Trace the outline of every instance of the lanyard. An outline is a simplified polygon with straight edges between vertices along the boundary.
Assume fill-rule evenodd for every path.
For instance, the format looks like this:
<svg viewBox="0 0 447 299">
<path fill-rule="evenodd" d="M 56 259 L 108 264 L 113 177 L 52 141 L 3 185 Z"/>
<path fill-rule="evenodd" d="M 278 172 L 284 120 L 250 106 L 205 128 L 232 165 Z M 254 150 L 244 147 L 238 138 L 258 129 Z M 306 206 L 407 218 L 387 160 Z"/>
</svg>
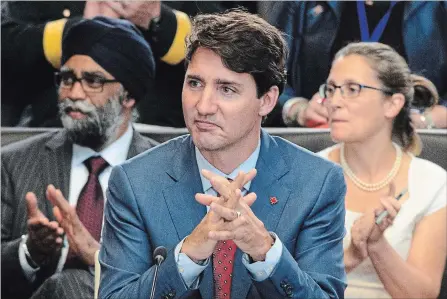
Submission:
<svg viewBox="0 0 447 299">
<path fill-rule="evenodd" d="M 370 33 L 366 14 L 365 3 L 364 1 L 357 1 L 357 10 L 360 28 L 361 36 L 361 40 L 364 42 L 375 42 L 379 41 L 388 22 L 391 12 L 397 1 L 391 1 L 390 6 L 385 15 L 381 18 L 379 22 L 373 31 L 371 36 Z"/>
</svg>

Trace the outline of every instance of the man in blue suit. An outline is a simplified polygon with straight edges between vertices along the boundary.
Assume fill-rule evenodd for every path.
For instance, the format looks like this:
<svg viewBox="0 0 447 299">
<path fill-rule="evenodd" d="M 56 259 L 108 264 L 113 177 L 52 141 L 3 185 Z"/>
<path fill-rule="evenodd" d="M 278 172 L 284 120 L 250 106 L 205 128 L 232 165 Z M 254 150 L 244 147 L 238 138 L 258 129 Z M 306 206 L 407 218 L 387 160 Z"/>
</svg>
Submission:
<svg viewBox="0 0 447 299">
<path fill-rule="evenodd" d="M 232 11 L 223 14 L 201 15 L 194 20 L 192 32 L 187 43 L 187 67 L 182 96 L 184 117 L 190 134 L 174 139 L 114 168 L 109 182 L 100 259 L 102 273 L 99 294 L 100 298 L 149 298 L 155 268 L 152 253 L 157 246 L 165 246 L 168 250 L 167 257 L 159 269 L 155 298 L 337 298 L 343 298 L 345 283 L 342 242 L 344 235 L 344 198 L 346 189 L 341 168 L 285 140 L 271 136 L 261 129 L 262 121 L 274 107 L 285 84 L 286 44 L 279 31 L 257 16 L 240 11 Z"/>
</svg>

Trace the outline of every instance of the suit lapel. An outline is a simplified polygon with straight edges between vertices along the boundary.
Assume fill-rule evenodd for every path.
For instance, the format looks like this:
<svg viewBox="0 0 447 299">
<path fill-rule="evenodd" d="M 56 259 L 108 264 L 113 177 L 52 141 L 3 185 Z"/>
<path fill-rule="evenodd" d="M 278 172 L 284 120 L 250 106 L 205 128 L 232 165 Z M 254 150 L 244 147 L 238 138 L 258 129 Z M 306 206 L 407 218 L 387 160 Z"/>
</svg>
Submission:
<svg viewBox="0 0 447 299">
<path fill-rule="evenodd" d="M 258 172 L 250 187 L 250 192 L 256 192 L 257 198 L 251 208 L 254 213 L 264 224 L 268 231 L 276 231 L 280 216 L 289 198 L 290 190 L 281 183 L 281 179 L 290 169 L 282 157 L 282 152 L 275 140 L 262 129 L 261 138 L 261 147 L 259 156 L 256 167 Z M 246 298 L 251 285 L 251 280 L 249 272 L 242 263 L 242 253 L 238 248 L 235 258 L 234 271 L 235 275 L 232 282 L 232 298 Z M 271 197 L 276 197 L 277 203 L 273 205 L 269 202 Z"/>
<path fill-rule="evenodd" d="M 68 200 L 71 169 L 72 152 L 73 150 L 72 143 L 69 141 L 68 136 L 65 130 L 61 130 L 52 137 L 46 144 L 46 155 L 38 162 L 43 164 L 41 168 L 50 170 L 42 174 L 42 179 L 44 183 L 44 193 L 45 195 L 46 188 L 49 184 L 53 184 L 56 188 L 60 189 L 63 194 Z M 46 203 L 47 213 L 51 217 L 53 217 L 52 206 L 45 198 Z"/>
<path fill-rule="evenodd" d="M 264 131 L 262 131 L 261 146 L 260 154 L 256 166 L 258 172 L 250 188 L 250 192 L 255 192 L 257 195 L 257 199 L 251 207 L 256 216 L 263 222 L 267 230 L 271 231 L 275 231 L 281 214 L 289 198 L 291 190 L 284 185 L 280 180 L 289 172 L 289 166 L 282 157 L 282 150 L 278 145 L 275 140 Z M 277 201 L 274 205 L 270 202 L 274 196 Z"/>
<path fill-rule="evenodd" d="M 203 193 L 200 177 L 196 161 L 194 148 L 190 136 L 182 140 L 173 157 L 172 168 L 167 170 L 167 173 L 173 181 L 173 184 L 164 189 L 163 192 L 171 218 L 175 226 L 179 239 L 180 240 L 191 233 L 200 222 L 206 213 L 206 207 L 198 203 L 195 199 L 195 193 Z"/>
</svg>

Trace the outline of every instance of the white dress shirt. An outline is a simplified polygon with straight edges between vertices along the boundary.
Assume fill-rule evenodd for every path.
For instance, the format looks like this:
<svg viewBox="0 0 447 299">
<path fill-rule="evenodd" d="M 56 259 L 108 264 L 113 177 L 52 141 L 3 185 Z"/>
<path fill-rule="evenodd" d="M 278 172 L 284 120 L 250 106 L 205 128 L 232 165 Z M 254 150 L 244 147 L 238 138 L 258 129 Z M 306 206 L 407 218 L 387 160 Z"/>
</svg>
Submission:
<svg viewBox="0 0 447 299">
<path fill-rule="evenodd" d="M 99 176 L 99 180 L 104 196 L 104 202 L 107 200 L 105 195 L 108 185 L 108 181 L 113 167 L 126 161 L 133 135 L 133 130 L 132 125 L 129 124 L 127 130 L 121 137 L 99 152 L 96 152 L 90 148 L 81 146 L 73 143 L 73 153 L 71 163 L 71 167 L 68 199 L 66 196 L 71 206 L 76 206 L 78 198 L 84 186 L 87 182 L 89 174 L 88 170 L 84 163 L 85 160 L 94 156 L 100 156 L 107 161 L 109 165 Z M 33 268 L 28 264 L 23 247 L 24 239 L 19 246 L 19 261 L 26 277 L 31 282 L 35 280 L 36 274 L 40 268 Z M 64 247 L 62 248 L 61 255 L 56 272 L 61 271 L 65 263 L 69 245 L 66 237 L 64 240 Z"/>
<path fill-rule="evenodd" d="M 249 259 L 247 254 L 243 253 L 242 261 L 254 280 L 258 281 L 262 281 L 269 277 L 275 268 L 281 256 L 283 244 L 275 234 L 275 243 L 267 253 L 265 261 L 256 262 L 250 264 Z M 179 272 L 180 272 L 185 284 L 189 288 L 198 288 L 199 282 L 198 277 L 208 265 L 210 260 L 209 258 L 202 264 L 198 264 L 193 261 L 184 253 L 180 253 L 180 252 L 184 239 L 175 247 L 175 257 Z M 244 171 L 246 173 L 255 167 L 259 156 L 260 148 L 260 140 L 258 146 L 248 159 L 246 160 L 231 173 L 227 175 L 223 173 L 208 162 L 199 151 L 197 147 L 195 149 L 196 158 L 199 172 L 203 169 L 208 170 L 220 176 L 235 180 L 235 179 L 240 171 Z M 216 191 L 212 188 L 210 181 L 208 180 L 200 174 L 201 180 L 204 193 L 215 196 L 217 195 Z M 242 196 L 246 195 L 252 182 L 248 182 L 241 190 Z M 207 211 L 209 211 L 209 207 L 207 205 Z"/>
</svg>

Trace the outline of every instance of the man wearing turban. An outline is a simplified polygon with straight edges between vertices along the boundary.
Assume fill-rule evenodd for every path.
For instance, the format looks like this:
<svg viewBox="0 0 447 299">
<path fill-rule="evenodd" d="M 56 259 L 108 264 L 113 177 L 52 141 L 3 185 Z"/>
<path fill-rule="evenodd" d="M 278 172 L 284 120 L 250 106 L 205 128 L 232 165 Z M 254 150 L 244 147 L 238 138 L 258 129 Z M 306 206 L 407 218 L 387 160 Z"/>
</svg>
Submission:
<svg viewBox="0 0 447 299">
<path fill-rule="evenodd" d="M 147 96 L 155 76 L 155 64 L 151 49 L 137 28 L 131 23 L 125 20 L 97 17 L 90 20 L 83 20 L 72 26 L 64 37 L 62 44 L 61 69 L 54 75 L 59 97 L 59 111 L 64 129 L 6 146 L 1 151 L 1 170 L 2 254 L 2 298 L 93 298 L 94 275 L 92 270 L 95 252 L 99 249 L 106 189 L 112 167 L 154 146 L 156 142 L 140 135 L 133 128 L 131 122 L 135 103 Z"/>
</svg>

